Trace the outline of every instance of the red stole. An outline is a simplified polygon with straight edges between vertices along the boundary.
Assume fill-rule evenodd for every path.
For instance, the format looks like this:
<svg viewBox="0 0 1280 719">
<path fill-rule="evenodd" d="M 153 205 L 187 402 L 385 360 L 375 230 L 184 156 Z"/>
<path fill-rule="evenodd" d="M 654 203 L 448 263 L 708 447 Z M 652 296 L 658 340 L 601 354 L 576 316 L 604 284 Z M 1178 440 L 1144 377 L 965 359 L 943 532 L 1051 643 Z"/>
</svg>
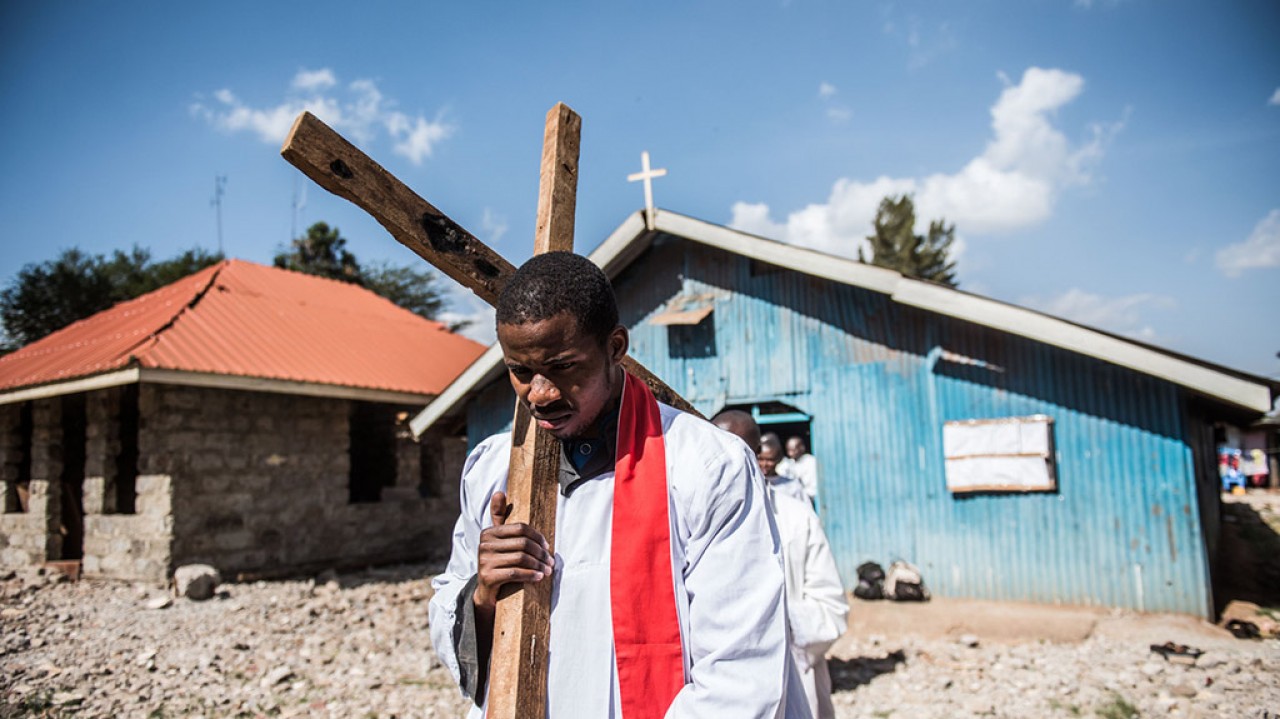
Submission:
<svg viewBox="0 0 1280 719">
<path fill-rule="evenodd" d="M 646 384 L 626 374 L 619 416 L 613 507 L 610 584 L 613 631 L 623 719 L 662 718 L 684 683 L 681 637 L 674 593 L 665 451 L 659 405 Z"/>
</svg>

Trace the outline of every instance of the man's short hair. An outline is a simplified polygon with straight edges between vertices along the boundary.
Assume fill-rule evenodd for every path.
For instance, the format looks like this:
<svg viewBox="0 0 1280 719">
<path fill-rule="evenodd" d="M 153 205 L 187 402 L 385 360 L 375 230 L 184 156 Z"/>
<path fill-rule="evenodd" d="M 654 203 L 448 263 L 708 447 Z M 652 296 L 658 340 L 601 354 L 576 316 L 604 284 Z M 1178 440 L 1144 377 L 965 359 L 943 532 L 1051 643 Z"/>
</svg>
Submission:
<svg viewBox="0 0 1280 719">
<path fill-rule="evenodd" d="M 770 432 L 763 435 L 761 439 L 761 449 L 771 448 L 781 452 L 783 448 L 782 443 L 779 437 L 776 433 Z"/>
<path fill-rule="evenodd" d="M 761 440 L 761 435 L 759 427 L 752 415 L 742 410 L 731 409 L 723 411 L 712 418 L 712 423 L 716 426 L 737 436 L 743 440 L 753 452 L 758 453 L 760 448 Z"/>
<path fill-rule="evenodd" d="M 533 256 L 514 273 L 500 294 L 496 306 L 496 324 L 518 325 L 547 320 L 565 312 L 576 319 L 579 329 L 603 342 L 619 323 L 616 299 L 608 279 L 600 269 L 585 257 L 569 252 L 550 252 Z"/>
</svg>

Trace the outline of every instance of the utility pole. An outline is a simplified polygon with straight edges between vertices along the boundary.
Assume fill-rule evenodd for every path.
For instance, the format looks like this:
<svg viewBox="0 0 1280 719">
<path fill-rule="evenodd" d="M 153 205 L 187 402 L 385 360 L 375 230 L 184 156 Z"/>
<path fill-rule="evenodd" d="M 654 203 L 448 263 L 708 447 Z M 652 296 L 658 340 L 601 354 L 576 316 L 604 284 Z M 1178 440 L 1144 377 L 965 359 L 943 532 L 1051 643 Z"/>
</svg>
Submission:
<svg viewBox="0 0 1280 719">
<path fill-rule="evenodd" d="M 225 186 L 227 178 L 225 175 L 215 175 L 215 190 L 211 205 L 215 207 L 216 214 L 217 230 L 218 251 L 219 255 L 223 254 L 222 206 L 222 198 L 225 193 Z"/>
<path fill-rule="evenodd" d="M 292 202 L 291 225 L 291 233 L 289 239 L 290 242 L 299 237 L 298 230 L 299 221 L 303 210 L 307 205 L 306 184 L 300 184 L 300 175 L 295 175 Z"/>
</svg>

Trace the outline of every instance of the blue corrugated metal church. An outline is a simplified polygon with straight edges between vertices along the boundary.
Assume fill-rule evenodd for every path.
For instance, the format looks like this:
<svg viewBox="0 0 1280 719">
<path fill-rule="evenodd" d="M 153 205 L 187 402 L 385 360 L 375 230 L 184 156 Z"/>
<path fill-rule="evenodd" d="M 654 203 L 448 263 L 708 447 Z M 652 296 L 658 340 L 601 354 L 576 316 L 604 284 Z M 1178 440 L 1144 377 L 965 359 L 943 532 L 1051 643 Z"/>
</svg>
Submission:
<svg viewBox="0 0 1280 719">
<path fill-rule="evenodd" d="M 612 277 L 634 356 L 708 416 L 730 406 L 747 409 L 782 436 L 804 435 L 821 466 L 819 510 L 845 581 L 852 588 L 860 562 L 904 559 L 917 564 L 935 595 L 1114 607 L 1213 616 L 1212 576 L 1219 532 L 1219 493 L 1213 432 L 1215 422 L 1246 423 L 1270 410 L 1277 385 L 1268 381 L 998 301 L 908 278 L 895 272 L 760 238 L 659 209 L 648 227 L 643 211 L 630 216 L 590 257 Z M 432 425 L 466 433 L 471 445 L 509 426 L 513 399 L 496 344 L 412 422 L 416 433 Z"/>
</svg>

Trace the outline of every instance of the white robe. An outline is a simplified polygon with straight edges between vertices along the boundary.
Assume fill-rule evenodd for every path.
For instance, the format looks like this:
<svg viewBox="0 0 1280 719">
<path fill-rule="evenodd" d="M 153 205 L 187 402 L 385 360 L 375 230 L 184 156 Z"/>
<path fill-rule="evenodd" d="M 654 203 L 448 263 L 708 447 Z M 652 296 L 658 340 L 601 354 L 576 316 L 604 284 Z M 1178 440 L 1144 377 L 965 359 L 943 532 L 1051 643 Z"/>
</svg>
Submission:
<svg viewBox="0 0 1280 719">
<path fill-rule="evenodd" d="M 808 503 L 812 506 L 812 500 L 798 480 L 792 477 L 779 473 L 765 479 L 773 496 L 787 496 Z"/>
<path fill-rule="evenodd" d="M 811 453 L 806 453 L 797 460 L 786 458 L 779 462 L 776 471 L 781 474 L 798 480 L 811 500 L 815 500 L 817 495 L 819 482 L 818 473 L 818 464 L 816 458 Z"/>
<path fill-rule="evenodd" d="M 807 499 L 797 499 L 774 491 L 772 496 L 778 530 L 783 546 L 789 626 L 791 631 L 792 651 L 811 710 L 816 719 L 832 719 L 835 711 L 830 697 L 832 689 L 825 653 L 846 629 L 848 606 L 842 582 L 818 517 Z"/>
<path fill-rule="evenodd" d="M 686 683 L 667 712 L 667 718 L 810 717 L 788 644 L 784 580 L 779 543 L 763 481 L 753 455 L 739 439 L 697 418 L 660 404 L 666 453 L 674 586 L 683 644 Z M 612 470 L 578 485 L 567 498 L 561 491 L 557 505 L 548 681 L 548 719 L 601 718 L 621 716 L 617 674 L 613 652 L 609 573 L 614 475 Z M 469 456 L 463 471 L 460 516 L 454 530 L 451 557 L 446 571 L 432 580 L 436 593 L 430 603 L 431 636 L 438 655 L 457 681 L 460 672 L 452 637 L 459 592 L 476 572 L 477 544 L 481 530 L 491 525 L 488 503 L 493 492 L 505 489 L 510 447 L 509 434 L 487 438 Z M 471 717 L 483 715 L 473 706 Z"/>
</svg>

